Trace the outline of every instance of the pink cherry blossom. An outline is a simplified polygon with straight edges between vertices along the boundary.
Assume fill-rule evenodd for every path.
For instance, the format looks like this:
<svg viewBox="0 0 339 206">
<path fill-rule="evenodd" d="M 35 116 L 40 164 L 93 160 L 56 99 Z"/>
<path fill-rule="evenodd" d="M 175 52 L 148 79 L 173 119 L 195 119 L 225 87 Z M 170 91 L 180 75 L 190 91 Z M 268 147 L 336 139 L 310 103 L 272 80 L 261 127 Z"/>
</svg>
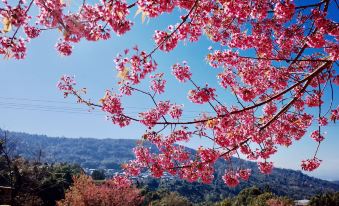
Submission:
<svg viewBox="0 0 339 206">
<path fill-rule="evenodd" d="M 64 93 L 64 97 L 67 97 L 68 95 L 73 93 L 75 89 L 74 88 L 75 84 L 76 86 L 76 82 L 74 76 L 63 75 L 60 79 L 57 84 L 58 89 L 62 91 Z"/>
<path fill-rule="evenodd" d="M 338 75 L 334 77 L 333 82 L 334 84 L 339 85 L 339 75 Z"/>
<path fill-rule="evenodd" d="M 322 160 L 319 160 L 319 159 L 315 157 L 312 159 L 303 160 L 301 164 L 301 168 L 306 171 L 312 171 L 318 168 L 319 167 Z"/>
<path fill-rule="evenodd" d="M 249 178 L 251 174 L 251 169 L 242 169 L 238 171 L 238 174 L 241 179 L 245 181 L 247 181 Z"/>
<path fill-rule="evenodd" d="M 319 121 L 319 125 L 324 126 L 325 126 L 329 123 L 328 122 L 327 118 L 323 117 L 320 117 L 318 121 Z"/>
<path fill-rule="evenodd" d="M 214 163 L 219 157 L 219 153 L 212 149 L 207 149 L 199 148 L 198 151 L 198 153 L 200 157 L 203 162 Z"/>
<path fill-rule="evenodd" d="M 309 37 L 308 38 L 307 45 L 310 47 L 316 48 L 320 48 L 324 46 L 326 42 L 325 41 L 323 35 L 324 34 L 320 34 L 318 33 L 313 35 Z"/>
<path fill-rule="evenodd" d="M 41 32 L 38 28 L 29 26 L 25 26 L 24 29 L 24 30 L 28 37 L 34 39 L 32 38 L 37 38 L 39 36 Z"/>
<path fill-rule="evenodd" d="M 163 93 L 164 91 L 165 93 L 165 88 L 166 80 L 163 79 L 163 73 L 158 73 L 160 74 L 152 75 L 151 77 L 152 81 L 151 79 L 151 84 L 150 88 L 155 92 L 159 94 Z"/>
<path fill-rule="evenodd" d="M 274 9 L 274 13 L 277 19 L 282 21 L 284 22 L 289 21 L 292 17 L 294 13 L 295 9 L 295 7 L 292 0 L 290 1 L 286 1 L 285 3 L 281 3 L 280 1 L 276 4 Z"/>
<path fill-rule="evenodd" d="M 121 114 L 123 110 L 120 98 L 118 95 L 114 94 L 110 91 L 106 91 L 105 95 L 101 100 L 102 106 L 102 110 L 111 114 Z"/>
<path fill-rule="evenodd" d="M 273 168 L 273 163 L 271 162 L 258 162 L 259 169 L 261 173 L 266 174 L 270 174 Z"/>
<path fill-rule="evenodd" d="M 199 104 L 203 104 L 214 99 L 216 95 L 215 94 L 215 89 L 207 86 L 204 88 L 199 89 L 195 90 L 191 90 L 190 89 L 188 98 L 193 102 Z"/>
<path fill-rule="evenodd" d="M 331 114 L 330 119 L 335 122 L 337 120 L 339 120 L 339 105 L 336 109 L 332 110 Z"/>
<path fill-rule="evenodd" d="M 56 48 L 59 52 L 61 55 L 68 56 L 72 54 L 72 48 L 73 48 L 68 42 L 64 41 L 60 42 L 56 44 Z"/>
<path fill-rule="evenodd" d="M 311 133 L 311 138 L 318 142 L 320 142 L 324 140 L 324 138 L 319 132 L 319 130 L 316 130 Z"/>
<path fill-rule="evenodd" d="M 228 171 L 222 176 L 224 177 L 222 177 L 226 185 L 228 185 L 230 187 L 235 187 L 240 183 L 238 177 L 236 173 L 232 171 Z"/>
<path fill-rule="evenodd" d="M 177 46 L 178 41 L 178 37 L 179 36 L 175 35 L 170 36 L 169 33 L 162 31 L 157 31 L 159 30 L 155 31 L 154 39 L 156 44 L 158 45 L 160 50 L 168 52 L 172 50 Z"/>
<path fill-rule="evenodd" d="M 192 74 L 190 71 L 190 67 L 188 66 L 186 62 L 183 62 L 183 66 L 179 65 L 181 64 L 176 64 L 172 66 L 172 74 L 181 82 L 185 82 L 191 78 Z"/>
<path fill-rule="evenodd" d="M 179 119 L 181 116 L 183 111 L 182 107 L 184 106 L 180 105 L 172 105 L 171 110 L 170 108 L 170 113 L 171 117 L 175 119 Z"/>
</svg>

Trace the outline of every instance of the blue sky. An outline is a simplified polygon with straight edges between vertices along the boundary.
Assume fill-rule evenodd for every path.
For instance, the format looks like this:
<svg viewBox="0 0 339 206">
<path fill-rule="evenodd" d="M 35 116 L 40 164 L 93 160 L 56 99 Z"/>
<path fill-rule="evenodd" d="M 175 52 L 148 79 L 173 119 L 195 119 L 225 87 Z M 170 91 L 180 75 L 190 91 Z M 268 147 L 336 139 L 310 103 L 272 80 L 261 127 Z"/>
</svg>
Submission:
<svg viewBox="0 0 339 206">
<path fill-rule="evenodd" d="M 92 43 L 83 41 L 75 46 L 73 53 L 70 57 L 59 56 L 54 47 L 60 34 L 56 31 L 44 32 L 40 38 L 32 40 L 28 46 L 28 54 L 26 59 L 21 61 L 0 59 L 0 128 L 13 131 L 17 131 L 54 136 L 108 138 L 139 138 L 146 128 L 136 124 L 122 129 L 105 120 L 105 115 L 98 110 L 88 113 L 85 106 L 76 104 L 73 98 L 64 99 L 62 93 L 56 89 L 57 80 L 64 74 L 75 75 L 79 86 L 88 87 L 88 97 L 96 101 L 102 97 L 106 89 L 117 89 L 117 80 L 113 59 L 117 53 L 121 52 L 125 49 L 138 45 L 140 49 L 150 51 L 155 46 L 152 37 L 155 29 L 163 30 L 170 24 L 176 24 L 179 20 L 179 11 L 171 15 L 164 15 L 157 19 L 152 19 L 142 24 L 140 15 L 135 18 L 135 24 L 132 30 L 122 37 L 113 36 L 111 40 Z M 190 119 L 200 111 L 209 111 L 209 107 L 201 106 L 194 106 L 187 101 L 187 90 L 194 88 L 189 84 L 179 84 L 170 73 L 170 67 L 175 63 L 186 60 L 192 68 L 193 79 L 201 85 L 208 83 L 213 86 L 217 86 L 215 76 L 219 71 L 210 68 L 204 59 L 211 43 L 204 37 L 197 43 L 181 43 L 172 53 L 157 52 L 154 57 L 159 64 L 159 71 L 165 72 L 168 82 L 166 95 L 160 99 L 173 99 L 178 103 L 185 103 L 185 107 L 189 111 L 184 114 L 185 118 Z M 332 124 L 322 130 L 327 132 L 327 136 L 320 149 L 318 157 L 324 161 L 321 167 L 310 175 L 330 180 L 339 179 L 339 144 L 338 125 Z M 316 144 L 307 134 L 303 139 L 287 149 L 283 147 L 272 160 L 275 161 L 277 167 L 299 169 L 300 161 L 312 156 L 316 148 Z M 152 107 L 151 102 L 142 96 L 137 95 L 124 100 L 128 113 L 136 115 L 136 113 L 146 107 Z M 218 94 L 224 102 L 229 104 L 234 101 L 233 97 L 219 89 Z M 188 146 L 195 147 L 204 142 L 194 139 Z M 339 92 L 339 87 L 335 87 L 335 95 Z M 338 105 L 338 98 L 335 98 L 334 105 Z M 328 94 L 325 99 L 329 100 Z"/>
</svg>

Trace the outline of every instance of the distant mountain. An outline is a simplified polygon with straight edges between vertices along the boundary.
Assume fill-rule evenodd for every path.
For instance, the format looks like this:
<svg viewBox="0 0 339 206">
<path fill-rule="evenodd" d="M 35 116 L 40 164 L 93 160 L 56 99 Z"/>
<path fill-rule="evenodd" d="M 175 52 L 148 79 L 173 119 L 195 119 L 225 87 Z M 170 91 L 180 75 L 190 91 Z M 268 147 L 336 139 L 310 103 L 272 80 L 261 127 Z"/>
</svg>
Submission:
<svg viewBox="0 0 339 206">
<path fill-rule="evenodd" d="M 275 168 L 271 175 L 264 175 L 259 172 L 256 164 L 252 162 L 234 158 L 231 163 L 236 166 L 240 164 L 245 167 L 252 169 L 252 174 L 248 182 L 242 182 L 237 188 L 230 188 L 225 185 L 221 178 L 226 168 L 225 161 L 218 161 L 216 165 L 216 177 L 213 184 L 209 185 L 198 183 L 189 183 L 177 179 L 169 181 L 149 179 L 147 183 L 149 189 L 154 189 L 163 188 L 178 192 L 195 202 L 208 201 L 217 201 L 223 198 L 236 195 L 243 189 L 254 185 L 265 190 L 269 190 L 278 195 L 285 195 L 295 199 L 306 199 L 313 195 L 328 191 L 339 191 L 339 184 L 311 177 L 306 175 L 299 171 Z M 66 162 L 79 164 L 85 168 L 111 168 L 118 169 L 121 163 L 125 162 L 134 158 L 132 150 L 138 140 L 118 139 L 71 138 L 59 137 L 48 137 L 44 135 L 34 135 L 25 133 L 9 132 L 9 136 L 15 143 L 15 153 L 26 158 L 33 159 L 41 158 L 42 160 L 50 163 L 57 162 Z"/>
<path fill-rule="evenodd" d="M 137 140 L 127 139 L 105 139 L 83 138 L 48 137 L 45 135 L 35 135 L 17 132 L 10 132 L 8 136 L 15 141 L 15 151 L 16 155 L 19 155 L 29 159 L 34 159 L 38 158 L 40 152 L 42 157 L 41 157 L 43 161 L 51 163 L 56 162 L 61 162 L 76 163 L 85 168 L 115 168 L 121 164 L 134 158 L 132 150 L 135 146 Z"/>
</svg>

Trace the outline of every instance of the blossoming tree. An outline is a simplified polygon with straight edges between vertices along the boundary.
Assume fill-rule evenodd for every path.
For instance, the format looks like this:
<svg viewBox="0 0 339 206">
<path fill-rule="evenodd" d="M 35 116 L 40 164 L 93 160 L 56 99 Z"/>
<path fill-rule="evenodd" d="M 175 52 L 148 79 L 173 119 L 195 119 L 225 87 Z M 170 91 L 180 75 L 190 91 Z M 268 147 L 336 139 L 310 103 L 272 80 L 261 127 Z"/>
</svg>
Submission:
<svg viewBox="0 0 339 206">
<path fill-rule="evenodd" d="M 74 183 L 67 192 L 64 199 L 57 202 L 57 206 L 65 206 L 74 205 L 78 206 L 95 205 L 103 205 L 126 206 L 132 206 L 141 205 L 143 198 L 140 190 L 132 186 L 131 182 L 124 177 L 118 176 L 113 177 L 111 180 L 107 180 L 101 184 L 97 185 L 93 182 L 92 178 L 85 175 L 79 175 L 78 177 L 74 176 L 73 179 Z"/>
<path fill-rule="evenodd" d="M 219 159 L 231 160 L 232 155 L 241 155 L 250 160 L 256 161 L 261 172 L 267 174 L 271 172 L 273 165 L 268 159 L 277 152 L 279 146 L 288 146 L 303 137 L 312 123 L 316 123 L 318 128 L 311 132 L 311 136 L 318 144 L 314 154 L 308 159 L 301 162 L 301 169 L 311 171 L 319 167 L 321 161 L 317 157 L 318 147 L 324 139 L 322 127 L 339 119 L 339 108 L 331 103 L 329 107 L 324 106 L 324 94 L 330 94 L 332 101 L 334 97 L 333 86 L 339 84 L 339 77 L 335 72 L 339 55 L 339 27 L 329 12 L 332 5 L 338 11 L 337 0 L 322 0 L 317 2 L 303 1 L 301 5 L 289 0 L 138 0 L 134 2 L 119 0 L 82 1 L 79 8 L 71 9 L 61 0 L 19 0 L 14 4 L 6 0 L 2 0 L 0 10 L 3 26 L 0 38 L 0 54 L 9 58 L 24 59 L 26 54 L 26 44 L 47 30 L 56 29 L 61 31 L 60 39 L 56 44 L 56 49 L 61 54 L 67 56 L 72 55 L 72 48 L 81 40 L 96 41 L 110 39 L 112 34 L 123 35 L 134 26 L 129 14 L 133 9 L 144 18 L 156 18 L 165 13 L 170 13 L 178 9 L 186 11 L 176 25 L 169 25 L 167 29 L 154 32 L 155 48 L 150 51 L 143 51 L 137 47 L 125 50 L 114 59 L 115 67 L 120 76 L 119 91 L 107 90 L 98 104 L 84 98 L 84 90 L 76 88 L 75 79 L 70 76 L 62 76 L 58 86 L 65 96 L 74 96 L 78 102 L 94 108 L 99 107 L 114 124 L 125 127 L 134 122 L 145 126 L 145 133 L 142 137 L 143 141 L 148 141 L 156 145 L 159 152 L 153 153 L 141 143 L 134 149 L 136 159 L 125 165 L 126 175 L 138 175 L 142 169 L 149 168 L 155 177 L 161 177 L 164 171 L 190 181 L 201 181 L 207 183 L 213 181 L 214 163 Z M 159 101 L 157 97 L 166 95 L 166 74 L 157 72 L 157 63 L 153 56 L 155 52 L 170 52 L 182 41 L 198 42 L 204 34 L 210 41 L 220 45 L 220 50 L 210 48 L 206 59 L 211 67 L 220 70 L 215 80 L 220 83 L 220 87 L 214 88 L 208 85 L 201 85 L 193 79 L 194 70 L 185 62 L 180 63 L 174 62 L 170 73 L 176 77 L 179 84 L 191 84 L 193 89 L 188 91 L 188 100 L 198 105 L 207 104 L 215 113 L 202 113 L 187 122 L 182 117 L 184 109 L 183 105 L 170 99 L 166 101 Z M 141 112 L 136 116 L 127 115 L 121 97 L 141 93 L 154 104 L 154 108 Z M 235 168 L 230 166 L 223 177 L 226 184 L 232 187 L 238 185 L 240 180 L 247 180 L 252 172 L 247 168 Z M 192 154 L 177 143 L 190 140 L 194 136 L 205 138 L 213 142 L 213 147 L 201 146 L 196 153 Z M 218 89 L 231 93 L 237 100 L 236 104 L 230 105 L 216 95 Z M 30 16 L 29 12 L 32 7 L 37 7 L 38 15 Z M 150 88 L 145 88 L 139 84 L 145 81 L 150 81 Z"/>
</svg>

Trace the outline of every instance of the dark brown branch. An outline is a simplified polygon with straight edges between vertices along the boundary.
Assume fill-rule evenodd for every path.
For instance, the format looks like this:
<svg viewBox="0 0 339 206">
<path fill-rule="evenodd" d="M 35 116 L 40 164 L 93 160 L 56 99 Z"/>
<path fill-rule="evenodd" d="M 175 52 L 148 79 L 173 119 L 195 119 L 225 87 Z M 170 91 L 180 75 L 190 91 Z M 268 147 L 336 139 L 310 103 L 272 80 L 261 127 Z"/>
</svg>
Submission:
<svg viewBox="0 0 339 206">
<path fill-rule="evenodd" d="M 286 105 L 272 118 L 264 125 L 261 128 L 260 126 L 260 131 L 265 129 L 266 128 L 277 119 L 279 118 L 281 114 L 285 113 L 292 105 L 295 101 L 299 99 L 301 94 L 305 92 L 306 89 L 312 80 L 314 78 L 312 78 L 308 80 L 303 87 L 298 93 L 296 93 L 294 98 Z"/>
<path fill-rule="evenodd" d="M 329 79 L 331 92 L 331 100 L 329 108 L 325 114 L 324 116 L 325 116 L 332 110 L 334 97 L 334 93 L 332 81 L 333 80 Z"/>
<path fill-rule="evenodd" d="M 321 115 L 321 108 L 322 110 L 321 103 L 321 86 L 320 81 L 318 76 L 317 75 L 318 90 L 319 94 L 317 95 L 319 95 L 319 99 L 318 114 L 318 121 L 320 121 Z M 319 149 L 321 142 L 322 141 L 319 141 L 315 152 L 314 157 L 315 158 L 319 150 Z M 320 137 L 321 133 L 321 126 L 319 122 L 318 124 L 318 130 L 319 134 L 318 134 Z"/>
<path fill-rule="evenodd" d="M 306 5 L 300 6 L 295 7 L 295 9 L 303 9 L 308 8 L 321 6 L 324 2 L 325 4 L 325 1 L 321 1 L 321 2 L 313 4 Z"/>
<path fill-rule="evenodd" d="M 262 130 L 266 128 L 274 121 L 283 113 L 286 112 L 295 101 L 300 98 L 300 95 L 304 93 L 306 90 L 306 89 L 313 79 L 328 66 L 329 63 L 326 63 L 321 66 L 315 71 L 310 75 L 307 77 L 307 81 L 301 90 L 297 93 L 296 93 L 294 98 L 285 106 L 269 121 L 263 126 L 259 129 Z M 320 88 L 320 83 L 319 86 Z"/>
<path fill-rule="evenodd" d="M 197 89 L 200 91 L 201 90 L 200 87 L 196 86 L 198 85 L 196 84 L 195 83 L 191 78 L 189 80 L 196 88 Z M 216 109 L 210 101 L 208 101 L 208 103 L 212 108 L 216 113 L 218 111 Z M 216 99 L 214 98 L 213 98 L 214 100 Z"/>
<path fill-rule="evenodd" d="M 136 7 L 137 1 L 127 6 L 128 9 L 133 8 L 135 5 Z"/>
<path fill-rule="evenodd" d="M 311 4 L 299 6 L 296 6 L 295 9 L 296 10 L 309 8 L 318 7 L 322 5 L 322 4 L 326 2 L 324 1 L 320 1 L 322 2 Z M 270 11 L 267 12 L 269 13 L 273 13 L 274 11 L 272 10 Z"/>
<path fill-rule="evenodd" d="M 12 42 L 18 32 L 22 25 L 19 25 L 11 38 Z M 32 0 L 26 10 L 24 14 L 26 15 L 30 9 L 34 1 L 35 0 Z"/>
<path fill-rule="evenodd" d="M 150 97 L 152 101 L 156 107 L 158 106 L 154 98 L 154 95 L 152 95 L 148 92 L 146 92 L 142 90 L 136 88 L 126 85 L 128 87 L 133 90 L 137 91 Z M 167 121 L 164 115 L 162 115 L 163 120 L 166 122 L 167 122 Z"/>
<path fill-rule="evenodd" d="M 180 27 L 185 23 L 195 8 L 198 4 L 199 0 L 196 0 L 194 4 L 188 13 L 182 18 L 182 22 L 165 38 L 147 55 L 140 61 L 142 61 L 148 58 L 149 57 L 163 45 L 167 40 L 171 38 L 173 34 L 177 32 Z"/>
<path fill-rule="evenodd" d="M 289 67 L 289 68 L 295 63 L 296 63 L 303 53 L 308 46 L 307 47 L 306 41 L 303 46 L 300 51 L 299 51 L 297 55 L 292 62 Z M 324 10 L 322 11 L 327 12 L 329 4 L 329 0 L 326 0 L 322 2 L 325 3 Z M 313 34 L 315 34 L 316 33 L 318 29 L 316 27 L 312 33 Z M 306 35 L 309 36 L 310 36 L 310 34 Z"/>
<path fill-rule="evenodd" d="M 296 83 L 290 87 L 279 93 L 257 104 L 251 105 L 253 106 L 245 107 L 244 109 L 232 111 L 227 114 L 217 116 L 206 119 L 198 120 L 194 121 L 182 122 L 159 122 L 156 124 L 190 124 L 201 123 L 219 118 L 221 118 L 227 115 L 231 115 L 240 113 L 246 111 L 250 110 L 263 105 L 283 95 L 292 90 L 301 84 L 311 79 L 312 79 L 330 65 L 330 62 L 326 62 L 319 67 L 313 72 L 302 80 Z"/>
<path fill-rule="evenodd" d="M 79 14 L 81 14 L 83 10 L 86 3 L 86 0 L 83 0 L 81 8 L 79 12 Z"/>
<path fill-rule="evenodd" d="M 247 144 L 250 140 L 252 138 L 248 138 L 246 139 L 237 145 L 225 152 L 219 155 L 219 158 L 227 155 L 234 151 L 235 151 L 240 147 L 245 144 Z M 165 168 L 168 169 L 177 169 L 188 168 L 193 166 L 193 164 L 187 164 L 189 165 L 184 165 L 171 168 Z M 203 162 L 199 163 L 199 165 L 209 164 L 212 162 L 208 161 Z"/>
<path fill-rule="evenodd" d="M 299 95 L 305 92 L 305 91 L 307 87 L 313 79 L 315 77 L 324 69 L 325 69 L 329 62 L 332 62 L 330 61 L 326 61 L 326 63 L 324 64 L 318 69 L 310 75 L 308 76 L 307 81 L 303 87 L 288 104 L 283 107 L 273 118 L 260 128 L 260 130 L 264 130 L 266 128 L 274 121 L 283 113 L 286 112 L 295 101 L 300 98 Z M 301 60 L 298 60 L 301 56 L 307 47 L 308 47 L 306 43 L 305 42 L 303 46 L 301 49 L 298 53 L 294 60 L 293 60 L 289 66 L 289 68 L 295 63 Z M 325 1 L 324 12 L 326 12 L 327 11 L 329 3 L 329 0 L 327 0 L 320 3 L 324 3 Z M 315 34 L 316 33 L 318 29 L 316 27 L 312 33 L 313 34 Z"/>
<path fill-rule="evenodd" d="M 305 45 L 304 46 L 298 54 L 294 59 L 274 58 L 265 58 L 259 57 L 241 56 L 237 56 L 237 58 L 254 59 L 259 60 L 276 61 L 280 61 L 293 62 L 290 64 L 293 64 L 297 62 L 307 61 L 314 62 L 331 62 L 331 60 L 325 59 L 299 59 L 301 55 L 306 48 Z"/>
<path fill-rule="evenodd" d="M 162 125 L 166 124 L 173 125 L 186 125 L 198 123 L 201 123 L 220 118 L 224 117 L 227 115 L 232 115 L 237 114 L 256 108 L 274 100 L 292 90 L 301 84 L 305 82 L 307 82 L 308 83 L 304 86 L 307 86 L 311 80 L 331 64 L 331 62 L 326 62 L 323 64 L 314 71 L 309 75 L 302 80 L 301 80 L 290 87 L 279 93 L 259 103 L 244 108 L 240 110 L 235 110 L 223 115 L 220 115 L 213 117 L 205 119 L 191 121 L 183 122 L 171 122 L 167 121 L 161 122 L 157 122 L 154 124 L 158 125 Z M 83 99 L 81 97 L 78 93 L 74 92 L 73 95 L 75 95 L 80 103 L 84 103 L 89 106 L 99 107 L 101 108 L 102 106 Z M 122 114 L 121 113 L 122 116 L 131 120 L 139 122 L 141 120 Z M 145 94 L 152 96 L 148 93 L 141 90 L 139 90 L 139 91 Z M 264 125 L 262 129 L 263 129 L 268 126 Z M 286 111 L 284 110 L 288 107 L 284 107 L 282 110 Z M 290 102 L 291 105 L 295 100 Z M 138 91 L 136 88 L 132 88 L 134 89 Z M 305 91 L 303 91 L 299 93 L 303 93 Z M 281 115 L 280 111 L 278 114 Z M 274 118 L 275 119 L 278 117 Z"/>
<path fill-rule="evenodd" d="M 87 105 L 88 106 L 96 107 L 101 108 L 104 106 L 98 104 L 92 103 L 92 102 L 88 100 L 84 100 L 78 93 L 77 91 L 73 91 L 71 94 L 77 97 L 78 101 L 78 103 L 83 103 Z M 126 115 L 122 113 L 120 114 L 118 114 L 125 118 L 138 122 L 140 121 L 140 120 Z"/>
</svg>

